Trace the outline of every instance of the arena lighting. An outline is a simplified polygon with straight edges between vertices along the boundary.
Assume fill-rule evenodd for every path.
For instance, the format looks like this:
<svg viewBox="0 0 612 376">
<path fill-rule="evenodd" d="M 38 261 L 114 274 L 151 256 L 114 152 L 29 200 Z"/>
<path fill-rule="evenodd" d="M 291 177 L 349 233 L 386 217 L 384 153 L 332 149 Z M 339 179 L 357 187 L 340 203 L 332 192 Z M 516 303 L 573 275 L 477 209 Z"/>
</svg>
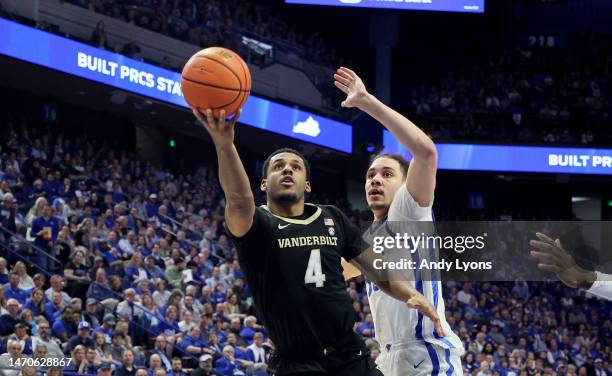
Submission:
<svg viewBox="0 0 612 376">
<path fill-rule="evenodd" d="M 120 102 L 125 99 L 119 93 L 126 91 L 186 108 L 188 107 L 182 96 L 180 85 L 180 73 L 142 62 L 136 60 L 11 21 L 0 18 L 0 54 L 66 73 L 110 86 L 119 90 L 113 93 L 114 100 Z M 252 95 L 245 104 L 239 123 L 346 153 L 352 153 L 352 127 L 348 124 Z"/>
<path fill-rule="evenodd" d="M 553 147 L 524 146 L 463 144 L 437 144 L 439 169 L 471 171 L 524 172 L 566 174 L 612 175 L 612 149 Z M 403 155 L 410 160 L 412 157 L 409 152 L 395 139 L 391 133 L 385 130 L 383 134 L 384 152 L 398 153 Z"/>
</svg>

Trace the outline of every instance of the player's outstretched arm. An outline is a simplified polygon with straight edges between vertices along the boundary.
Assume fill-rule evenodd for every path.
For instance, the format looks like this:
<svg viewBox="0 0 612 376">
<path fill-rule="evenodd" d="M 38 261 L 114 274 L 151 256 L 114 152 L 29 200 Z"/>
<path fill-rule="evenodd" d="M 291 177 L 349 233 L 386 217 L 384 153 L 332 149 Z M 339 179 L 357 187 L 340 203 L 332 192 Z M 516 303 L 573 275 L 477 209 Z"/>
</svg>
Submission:
<svg viewBox="0 0 612 376">
<path fill-rule="evenodd" d="M 361 271 L 356 267 L 354 265 L 347 261 L 343 258 L 341 258 L 341 263 L 343 270 L 343 277 L 347 280 L 354 278 L 360 275 L 361 275 Z"/>
<path fill-rule="evenodd" d="M 407 307 L 416 309 L 422 314 L 432 320 L 437 332 L 441 336 L 446 336 L 442 324 L 436 308 L 420 293 L 415 288 L 404 276 L 401 271 L 381 270 L 374 269 L 372 260 L 375 255 L 371 250 L 367 250 L 351 260 L 351 264 L 360 269 L 363 274 L 380 288 L 384 292 L 390 296 L 405 303 Z"/>
<path fill-rule="evenodd" d="M 589 271 L 582 268 L 577 264 L 572 256 L 562 247 L 559 239 L 554 240 L 546 235 L 541 233 L 536 233 L 538 240 L 531 240 L 530 245 L 536 249 L 531 251 L 531 255 L 539 260 L 538 267 L 542 271 L 554 272 L 560 280 L 568 286 L 576 288 L 590 289 L 597 279 L 595 271 Z"/>
<path fill-rule="evenodd" d="M 234 127 L 240 114 L 241 110 L 230 120 L 226 120 L 225 111 L 221 110 L 219 119 L 215 120 L 210 109 L 203 111 L 193 110 L 194 114 L 209 133 L 215 146 L 218 159 L 219 179 L 226 198 L 225 219 L 229 231 L 236 237 L 243 237 L 252 226 L 255 209 L 254 197 L 250 185 L 249 180 L 234 143 Z"/>
<path fill-rule="evenodd" d="M 341 66 L 334 75 L 334 85 L 348 95 L 341 105 L 350 108 L 355 107 L 367 113 L 388 129 L 413 156 L 408 172 L 407 181 L 408 190 L 417 203 L 424 207 L 429 206 L 433 197 L 436 181 L 437 159 L 437 151 L 433 142 L 426 134 L 407 118 L 383 103 L 367 91 L 360 77 L 354 71 Z"/>
</svg>

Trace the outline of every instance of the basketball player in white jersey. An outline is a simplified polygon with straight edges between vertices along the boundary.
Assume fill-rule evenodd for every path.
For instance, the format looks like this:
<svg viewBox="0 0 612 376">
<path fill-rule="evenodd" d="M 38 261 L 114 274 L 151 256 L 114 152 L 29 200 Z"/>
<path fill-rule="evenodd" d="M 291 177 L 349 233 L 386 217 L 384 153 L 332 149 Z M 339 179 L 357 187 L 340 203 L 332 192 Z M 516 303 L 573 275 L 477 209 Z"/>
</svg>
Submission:
<svg viewBox="0 0 612 376">
<path fill-rule="evenodd" d="M 437 152 L 434 144 L 428 136 L 410 121 L 369 94 L 360 78 L 352 70 L 342 67 L 334 74 L 335 86 L 348 95 L 342 103 L 342 107 L 355 107 L 367 113 L 386 127 L 414 157 L 409 164 L 403 157 L 393 154 L 381 154 L 374 158 L 367 172 L 365 186 L 368 205 L 374 216 L 376 222 L 391 221 L 433 221 L 432 208 L 436 180 Z M 425 296 L 436 308 L 441 319 L 445 335 L 441 337 L 436 332 L 432 322 L 417 311 L 383 293 L 377 286 L 368 281 L 366 286 L 374 322 L 376 338 L 381 347 L 381 353 L 376 362 L 383 373 L 387 376 L 424 375 L 462 375 L 463 371 L 460 358 L 465 351 L 461 341 L 452 331 L 445 318 L 445 309 L 439 277 L 435 275 L 423 276 L 421 272 L 410 271 L 415 288 Z M 415 258 L 438 258 L 435 250 L 421 249 L 411 257 Z M 360 275 L 359 270 L 349 263 L 344 263 L 346 279 Z"/>
</svg>

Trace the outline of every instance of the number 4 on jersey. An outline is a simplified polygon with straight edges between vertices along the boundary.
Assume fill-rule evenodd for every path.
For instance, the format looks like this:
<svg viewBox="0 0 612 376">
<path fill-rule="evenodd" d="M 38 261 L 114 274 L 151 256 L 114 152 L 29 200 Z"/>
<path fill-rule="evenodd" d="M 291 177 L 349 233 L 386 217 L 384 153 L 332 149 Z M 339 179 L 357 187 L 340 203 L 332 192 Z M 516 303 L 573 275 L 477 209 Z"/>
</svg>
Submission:
<svg viewBox="0 0 612 376">
<path fill-rule="evenodd" d="M 320 249 L 311 249 L 309 260 L 304 279 L 305 280 L 305 284 L 314 283 L 316 284 L 316 287 L 323 287 L 326 280 L 325 274 L 322 273 L 321 258 L 320 253 Z"/>
</svg>

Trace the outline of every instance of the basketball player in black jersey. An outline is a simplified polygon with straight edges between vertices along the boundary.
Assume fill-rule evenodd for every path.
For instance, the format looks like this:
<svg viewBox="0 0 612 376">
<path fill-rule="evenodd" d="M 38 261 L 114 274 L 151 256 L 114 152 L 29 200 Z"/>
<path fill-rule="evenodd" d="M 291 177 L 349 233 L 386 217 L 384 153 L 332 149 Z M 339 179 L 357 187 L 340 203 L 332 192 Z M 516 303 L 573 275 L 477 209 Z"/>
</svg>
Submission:
<svg viewBox="0 0 612 376">
<path fill-rule="evenodd" d="M 261 188 L 267 195 L 267 205 L 256 207 L 248 178 L 233 142 L 235 124 L 239 114 L 227 121 L 223 112 L 218 120 L 213 119 L 211 110 L 193 112 L 212 137 L 218 157 L 220 182 L 226 198 L 225 219 L 227 228 L 236 245 L 240 264 L 254 297 L 254 303 L 275 347 L 275 351 L 269 362 L 269 369 L 273 375 L 332 375 L 336 376 L 383 375 L 376 368 L 362 339 L 352 330 L 355 322 L 350 298 L 346 290 L 340 261 L 342 257 L 363 266 L 363 273 L 390 295 L 417 309 L 437 323 L 438 332 L 443 333 L 435 308 L 406 281 L 380 280 L 384 277 L 372 272 L 371 260 L 360 260 L 360 255 L 372 255 L 362 245 L 360 232 L 340 210 L 332 206 L 304 204 L 305 192 L 311 192 L 308 161 L 298 152 L 290 149 L 277 150 L 265 160 Z"/>
</svg>

